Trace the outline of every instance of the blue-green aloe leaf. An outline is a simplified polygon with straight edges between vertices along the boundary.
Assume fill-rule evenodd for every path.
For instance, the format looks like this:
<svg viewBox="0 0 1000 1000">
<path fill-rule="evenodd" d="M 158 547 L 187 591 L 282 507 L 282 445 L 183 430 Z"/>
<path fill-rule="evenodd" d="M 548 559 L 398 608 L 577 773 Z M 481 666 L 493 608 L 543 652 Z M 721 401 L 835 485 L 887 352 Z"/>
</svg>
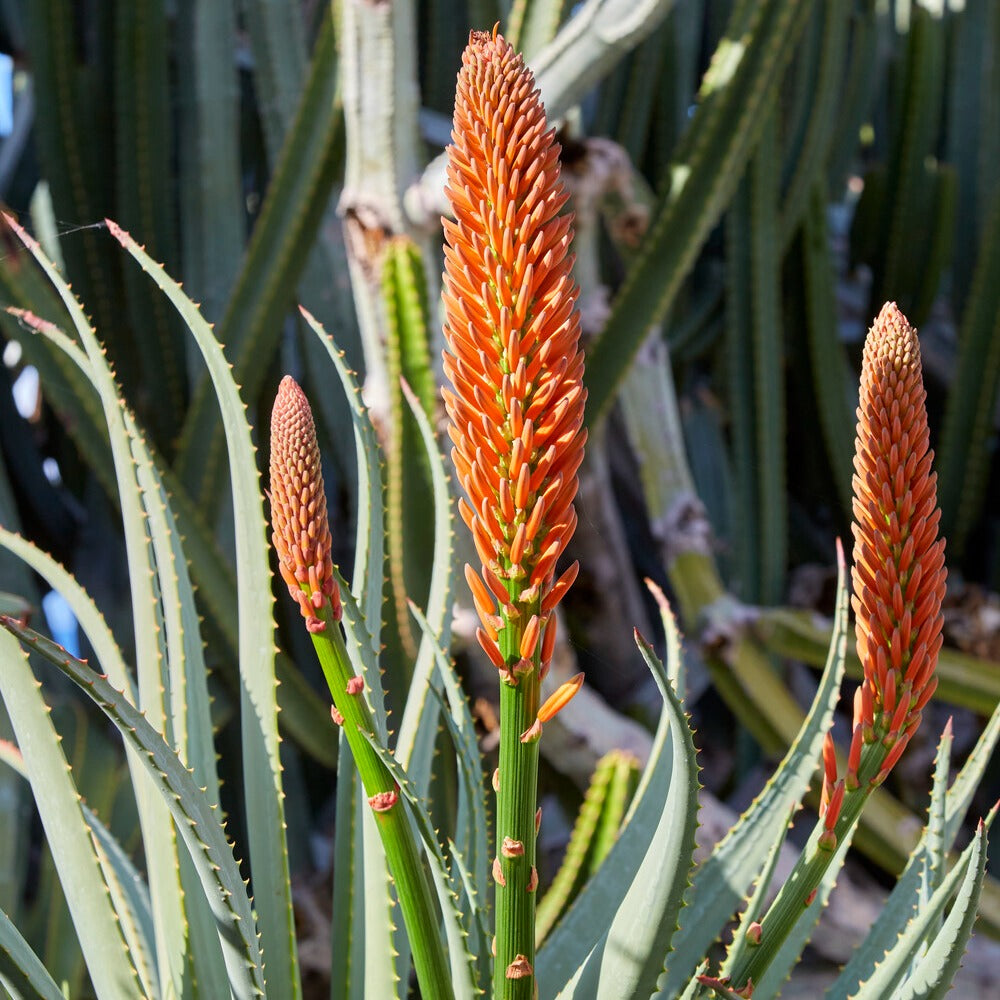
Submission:
<svg viewBox="0 0 1000 1000">
<path fill-rule="evenodd" d="M 212 804 L 173 750 L 139 712 L 108 682 L 107 678 L 48 639 L 8 618 L 0 618 L 0 624 L 27 646 L 38 651 L 96 703 L 134 749 L 159 790 L 194 863 L 214 915 L 232 990 L 239 996 L 264 995 L 261 956 L 249 899 L 231 848 L 225 836 L 216 805 Z M 10 711 L 13 718 L 21 710 L 25 720 L 33 710 L 24 695 L 28 689 L 37 693 L 37 685 L 27 665 L 18 670 L 0 670 L 0 687 L 10 710 L 10 693 L 14 696 L 18 706 Z M 18 742 L 31 769 L 33 757 L 32 731 L 41 728 L 34 713 L 27 724 L 31 731 L 18 731 Z M 63 885 L 75 892 L 82 874 L 71 869 L 62 879 Z M 136 996 L 135 991 L 123 994 L 109 988 L 106 996 Z M 94 975 L 94 960 L 88 956 L 88 966 Z M 37 712 L 46 712 L 39 696 Z M 102 881 L 99 896 L 108 898 Z M 36 777 L 32 770 L 33 787 L 37 798 Z M 117 928 L 111 939 L 122 940 Z M 61 851 L 53 849 L 58 860 Z M 8 641 L 0 632 L 0 641 Z"/>
<path fill-rule="evenodd" d="M 268 977 L 297 997 L 301 991 L 291 899 L 280 762 L 275 675 L 272 600 L 266 529 L 254 448 L 244 406 L 228 364 L 209 324 L 175 281 L 130 236 L 109 220 L 108 228 L 176 308 L 201 350 L 221 409 L 230 470 L 235 523 L 241 690 L 241 723 L 245 800 L 255 899 L 264 946 L 268 951 Z"/>
<path fill-rule="evenodd" d="M 960 962 L 971 928 L 985 872 L 986 826 L 981 822 L 976 835 L 925 907 L 912 918 L 897 942 L 853 996 L 860 1000 L 882 1000 L 888 996 L 909 998 L 944 996 Z M 906 980 L 907 971 L 922 945 L 930 936 L 953 897 L 956 903 L 926 955 L 910 978 Z"/>
<path fill-rule="evenodd" d="M 308 310 L 300 306 L 300 312 L 327 352 L 340 380 L 350 408 L 359 470 L 357 508 L 357 528 L 352 590 L 363 618 L 367 622 L 372 646 L 376 650 L 380 649 L 380 639 L 384 554 L 384 506 L 380 451 L 370 417 L 361 400 L 361 394 L 355 375 L 349 368 L 330 336 Z M 376 717 L 384 722 L 384 698 L 377 698 Z M 374 692 L 382 692 L 381 679 L 370 688 Z"/>
<path fill-rule="evenodd" d="M 457 812 L 451 853 L 453 886 L 462 903 L 460 907 L 472 952 L 479 964 L 479 980 L 488 983 L 492 964 L 489 955 L 490 932 L 487 926 L 487 908 L 489 904 L 487 873 L 490 869 L 487 816 L 482 767 L 474 721 L 452 663 L 438 641 L 432 628 L 418 608 L 411 603 L 410 610 L 421 629 L 425 642 L 431 643 L 437 670 L 437 683 L 443 688 L 447 708 L 442 714 L 455 751 L 459 775 Z"/>
<path fill-rule="evenodd" d="M 772 844 L 782 835 L 790 812 L 806 792 L 821 751 L 822 740 L 831 723 L 843 676 L 847 633 L 847 598 L 843 552 L 838 543 L 838 592 L 833 631 L 826 665 L 811 708 L 786 756 L 763 791 L 693 876 L 689 907 L 681 914 L 681 928 L 675 937 L 665 976 L 660 978 L 658 997 L 672 997 L 682 988 L 728 920 L 740 904 L 751 881 L 762 867 Z"/>
<path fill-rule="evenodd" d="M 986 854 L 986 827 L 981 823 L 972 846 L 975 850 L 968 863 L 966 873 L 950 913 L 938 930 L 935 925 L 940 919 L 940 913 L 928 929 L 930 940 L 925 953 L 897 994 L 897 1000 L 937 1000 L 944 997 L 951 989 L 952 981 L 961 963 L 977 914 L 977 907 L 985 876 Z"/>
<path fill-rule="evenodd" d="M 0 631 L 0 690 L 24 759 L 37 806 L 95 990 L 103 999 L 120 1000 L 141 996 L 140 986 L 123 940 L 72 776 L 46 705 L 22 650 L 11 635 Z"/>
<path fill-rule="evenodd" d="M 450 621 L 453 596 L 451 503 L 447 476 L 430 422 L 420 402 L 404 383 L 403 392 L 421 436 L 421 442 L 429 461 L 433 496 L 434 540 L 426 619 L 431 631 L 423 633 L 397 741 L 396 754 L 422 795 L 426 794 L 429 783 L 434 741 L 437 730 L 437 703 L 431 693 L 439 684 L 444 671 L 438 669 L 437 648 L 450 648 Z"/>
<path fill-rule="evenodd" d="M 827 994 L 833 1000 L 846 1000 L 854 995 L 861 981 L 868 977 L 895 943 L 915 910 L 920 889 L 921 875 L 925 865 L 927 849 L 927 835 L 926 830 L 861 946 L 855 952 Z M 944 799 L 941 850 L 950 849 L 957 835 L 959 827 L 1000 736 L 1000 704 L 998 706 Z M 936 782 L 933 794 L 939 794 Z"/>
<path fill-rule="evenodd" d="M 35 241 L 8 216 L 9 225 L 43 270 L 65 306 L 80 343 L 74 341 L 52 324 L 26 315 L 23 319 L 52 341 L 84 372 L 98 394 L 111 446 L 125 541 L 134 634 L 139 703 L 155 725 L 164 725 L 163 674 L 166 652 L 162 622 L 162 597 L 156 572 L 156 554 L 147 530 L 143 491 L 135 489 L 142 449 L 123 403 L 109 361 L 87 316 L 63 277 Z M 151 867 L 149 877 L 152 903 L 159 929 L 158 964 L 161 979 L 170 981 L 172 990 L 183 996 L 187 945 L 182 893 L 174 862 Z M 177 857 L 176 839 L 163 804 L 145 773 L 140 768 L 132 774 L 146 854 L 165 859 Z M 137 766 L 134 760 L 129 761 L 130 769 Z"/>
<path fill-rule="evenodd" d="M 697 820 L 697 762 L 692 736 L 681 704 L 668 681 L 666 671 L 649 646 L 636 631 L 636 642 L 663 698 L 663 707 L 648 764 L 618 838 L 604 862 L 538 952 L 537 973 L 540 995 L 589 1000 L 600 998 L 648 997 L 653 992 L 675 930 L 689 876 L 689 867 Z M 594 912 L 607 915 L 608 921 L 594 921 Z"/>
<path fill-rule="evenodd" d="M 0 909 L 0 984 L 17 1000 L 30 1000 L 33 996 L 45 1000 L 65 1000 L 64 996 L 41 961 L 5 913 Z"/>
</svg>

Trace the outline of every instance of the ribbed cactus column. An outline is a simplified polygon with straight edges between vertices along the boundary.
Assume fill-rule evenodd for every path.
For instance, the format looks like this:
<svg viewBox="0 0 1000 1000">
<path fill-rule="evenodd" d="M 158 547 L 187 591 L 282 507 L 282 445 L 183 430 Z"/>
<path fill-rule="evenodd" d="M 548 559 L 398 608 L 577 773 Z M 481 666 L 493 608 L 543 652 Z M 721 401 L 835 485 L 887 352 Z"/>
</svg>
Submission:
<svg viewBox="0 0 1000 1000">
<path fill-rule="evenodd" d="M 536 802 L 540 682 L 550 660 L 555 638 L 554 608 L 576 576 L 575 564 L 556 582 L 555 566 L 575 528 L 574 500 L 585 438 L 583 364 L 569 250 L 572 219 L 559 214 L 567 199 L 559 179 L 559 151 L 529 70 L 501 35 L 473 31 L 459 74 L 446 190 L 456 221 L 445 220 L 445 371 L 455 391 L 444 390 L 455 466 L 466 496 L 459 505 L 482 562 L 478 573 L 468 565 L 465 572 L 481 619 L 478 640 L 500 674 L 500 766 L 494 781 L 497 795 L 495 998 L 529 1000 L 535 994 L 534 949 Z"/>
</svg>

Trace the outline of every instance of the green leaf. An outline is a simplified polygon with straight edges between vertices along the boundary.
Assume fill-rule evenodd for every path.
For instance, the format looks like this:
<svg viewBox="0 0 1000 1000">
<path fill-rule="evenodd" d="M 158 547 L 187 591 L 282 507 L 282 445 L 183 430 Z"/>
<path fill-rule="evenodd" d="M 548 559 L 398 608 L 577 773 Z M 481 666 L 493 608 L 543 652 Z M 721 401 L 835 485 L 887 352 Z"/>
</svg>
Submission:
<svg viewBox="0 0 1000 1000">
<path fill-rule="evenodd" d="M 831 989 L 830 999 L 853 997 L 860 982 L 870 975 L 898 939 L 901 931 L 911 918 L 917 905 L 922 873 L 927 863 L 927 828 L 923 834 L 864 941 L 851 957 Z M 1000 734 L 1000 706 L 999 704 L 944 799 L 944 820 L 941 848 L 948 851 L 953 843 L 974 791 L 978 786 Z M 935 781 L 934 794 L 938 794 L 938 785 Z"/>
<path fill-rule="evenodd" d="M 834 630 L 824 671 L 810 710 L 783 760 L 761 793 L 707 859 L 694 873 L 688 906 L 681 916 L 681 926 L 673 941 L 673 953 L 660 983 L 658 996 L 670 997 L 680 990 L 742 900 L 751 881 L 763 865 L 773 843 L 783 836 L 789 814 L 807 790 L 821 751 L 822 741 L 831 723 L 843 676 L 846 647 L 848 602 L 842 549 L 838 546 L 838 588 Z"/>
<path fill-rule="evenodd" d="M 538 952 L 537 973 L 540 995 L 593 1000 L 603 997 L 615 999 L 650 996 L 672 940 L 687 884 L 697 818 L 697 763 L 692 737 L 682 707 L 653 651 L 636 631 L 636 642 L 663 697 L 663 707 L 648 764 L 619 837 L 603 864 Z"/>
<path fill-rule="evenodd" d="M 850 994 L 858 1000 L 882 1000 L 886 997 L 942 996 L 949 989 L 951 979 L 958 967 L 975 917 L 975 910 L 985 871 L 986 829 L 981 823 L 977 834 L 926 906 L 910 920 L 898 941 L 856 993 Z M 911 962 L 942 916 L 947 905 L 957 893 L 956 903 L 942 929 L 912 979 L 906 982 L 905 977 Z M 847 996 L 838 990 L 830 990 L 829 997 Z"/>
<path fill-rule="evenodd" d="M 267 977 L 274 984 L 280 984 L 296 998 L 301 991 L 290 889 L 278 736 L 272 605 L 266 529 L 254 448 L 245 409 L 221 347 L 195 305 L 127 233 L 109 220 L 109 229 L 171 301 L 194 337 L 204 357 L 221 410 L 228 454 L 234 510 L 238 596 L 242 744 L 245 804 L 255 900 L 263 945 L 267 952 Z"/>
<path fill-rule="evenodd" d="M 435 697 L 438 683 L 443 689 L 447 705 L 443 717 L 454 747 L 459 775 L 458 798 L 454 837 L 451 845 L 452 881 L 459 899 L 470 949 L 479 964 L 479 981 L 488 984 L 492 970 L 492 961 L 489 955 L 491 932 L 486 923 L 490 899 L 487 877 L 491 861 L 488 840 L 488 829 L 482 765 L 475 724 L 453 664 L 438 641 L 434 631 L 418 608 L 411 603 L 410 609 L 422 632 L 421 650 L 426 642 L 431 645 L 437 672 L 434 687 Z"/>
<path fill-rule="evenodd" d="M 975 850 L 968 863 L 966 874 L 950 913 L 940 928 L 930 927 L 931 942 L 925 954 L 896 995 L 899 1000 L 934 1000 L 945 997 L 950 991 L 954 977 L 960 965 L 977 916 L 977 907 L 984 879 L 987 856 L 986 831 L 981 822 L 973 845 Z"/>
<path fill-rule="evenodd" d="M 452 510 L 448 479 L 427 412 L 407 386 L 404 394 L 420 435 L 420 445 L 428 460 L 432 491 L 434 534 L 426 619 L 430 629 L 423 632 L 397 740 L 396 755 L 422 795 L 427 793 L 437 726 L 437 701 L 431 696 L 445 672 L 436 653 L 451 646 L 451 610 L 454 597 L 452 565 Z M 408 601 L 408 607 L 411 611 L 415 601 Z M 426 533 L 426 522 L 422 530 Z"/>
<path fill-rule="evenodd" d="M 144 718 L 104 677 L 43 636 L 5 617 L 0 622 L 5 629 L 44 656 L 96 703 L 136 752 L 162 796 L 195 865 L 214 915 L 233 992 L 242 996 L 263 995 L 261 957 L 247 893 L 218 816 L 218 806 L 212 805 L 174 752 Z M 29 732 L 17 731 L 19 745 L 29 766 L 37 799 L 36 776 L 31 764 L 37 752 L 32 737 L 39 727 L 38 718 L 45 710 L 36 694 L 37 706 L 30 706 L 24 692 L 38 689 L 27 665 L 21 669 L 0 671 L 0 687 L 13 717 L 18 712 L 30 713 Z M 64 886 L 75 893 L 82 877 L 73 867 L 60 876 Z M 53 853 L 59 864 L 65 863 L 61 846 L 54 846 Z M 8 690 L 16 700 L 16 708 L 11 708 Z M 49 766 L 44 779 L 55 781 Z M 108 898 L 102 882 L 100 898 Z M 88 956 L 88 967 L 94 972 L 93 962 Z M 120 942 L 120 935 L 116 928 L 114 935 Z M 108 996 L 120 995 L 110 990 Z"/>
<path fill-rule="evenodd" d="M 22 650 L 13 637 L 2 631 L 0 635 L 0 690 L 24 759 L 37 806 L 95 990 L 102 998 L 127 1000 L 142 994 L 122 937 L 70 771 L 40 691 Z"/>
<path fill-rule="evenodd" d="M 8 216 L 8 223 L 44 271 L 60 297 L 74 325 L 82 349 L 52 324 L 27 316 L 23 318 L 60 347 L 77 364 L 92 383 L 100 398 L 113 458 L 125 540 L 136 654 L 139 702 L 154 725 L 164 725 L 164 657 L 161 600 L 156 573 L 155 554 L 146 529 L 146 512 L 141 491 L 136 489 L 137 461 L 133 449 L 135 438 L 105 352 L 80 303 L 36 242 Z M 169 980 L 174 991 L 184 995 L 186 932 L 182 896 L 174 862 L 151 867 L 149 876 L 152 903 L 160 929 L 159 972 L 161 980 Z M 176 840 L 163 805 L 147 777 L 141 772 L 132 773 L 145 851 L 150 856 L 176 860 Z"/>
<path fill-rule="evenodd" d="M 600 759 L 596 765 L 579 811 L 561 864 L 547 891 L 539 902 L 536 913 L 536 943 L 539 947 L 559 918 L 578 893 L 586 878 L 585 866 L 590 846 L 606 808 L 611 784 L 621 752 L 613 750 Z"/>
<path fill-rule="evenodd" d="M 42 1000 L 66 1000 L 41 961 L 4 912 L 0 909 L 0 984 L 13 994 L 15 1000 L 27 1000 L 36 996 Z"/>
<path fill-rule="evenodd" d="M 781 852 L 791 825 L 791 815 L 785 828 L 771 846 L 753 891 L 742 914 L 727 951 L 725 960 L 719 972 L 719 978 L 725 978 L 737 964 L 749 945 L 746 930 L 753 922 L 757 921 L 765 911 L 765 906 Z"/>
</svg>

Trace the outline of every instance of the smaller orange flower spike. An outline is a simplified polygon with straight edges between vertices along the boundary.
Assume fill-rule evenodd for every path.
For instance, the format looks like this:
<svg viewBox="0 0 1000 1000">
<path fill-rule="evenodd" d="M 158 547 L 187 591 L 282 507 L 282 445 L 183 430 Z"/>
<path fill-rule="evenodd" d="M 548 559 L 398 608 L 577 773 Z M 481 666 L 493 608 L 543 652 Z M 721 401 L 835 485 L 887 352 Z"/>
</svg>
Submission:
<svg viewBox="0 0 1000 1000">
<path fill-rule="evenodd" d="M 855 459 L 853 606 L 856 617 L 857 648 L 865 676 L 855 709 L 854 727 L 861 726 L 865 744 L 880 740 L 888 751 L 877 780 L 883 780 L 919 723 L 921 712 L 937 686 L 934 670 L 942 643 L 942 602 L 945 592 L 944 539 L 937 537 L 940 514 L 937 504 L 919 347 L 915 330 L 894 303 L 885 304 L 866 339 L 863 355 Z M 851 748 L 854 762 L 859 757 L 857 746 Z"/>
<path fill-rule="evenodd" d="M 278 556 L 280 571 L 292 597 L 296 600 L 309 631 L 317 633 L 325 629 L 327 622 L 316 613 L 328 605 L 333 619 L 338 622 L 342 612 L 339 589 L 334 578 L 331 554 L 332 540 L 328 522 L 320 454 L 311 410 L 304 392 L 291 376 L 285 376 L 280 384 L 272 412 L 270 446 L 270 490 L 272 538 Z"/>
</svg>

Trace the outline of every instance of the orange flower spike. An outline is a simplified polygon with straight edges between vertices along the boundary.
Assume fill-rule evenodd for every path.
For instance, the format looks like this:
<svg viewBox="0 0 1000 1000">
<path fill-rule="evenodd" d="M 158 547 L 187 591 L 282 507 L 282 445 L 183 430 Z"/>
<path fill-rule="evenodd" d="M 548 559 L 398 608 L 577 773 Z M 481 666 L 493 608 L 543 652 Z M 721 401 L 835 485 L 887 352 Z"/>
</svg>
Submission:
<svg viewBox="0 0 1000 1000">
<path fill-rule="evenodd" d="M 311 409 L 303 391 L 291 376 L 285 376 L 280 384 L 272 412 L 270 444 L 270 491 L 272 538 L 278 557 L 280 571 L 292 597 L 296 600 L 310 632 L 322 632 L 327 622 L 316 613 L 328 605 L 332 620 L 339 621 L 342 612 L 339 589 L 334 578 L 331 554 L 332 548 L 320 456 Z"/>
<path fill-rule="evenodd" d="M 941 603 L 945 593 L 944 538 L 938 538 L 939 511 L 936 496 L 936 477 L 932 465 L 919 346 L 915 330 L 893 302 L 884 306 L 866 338 L 862 361 L 854 478 L 853 608 L 855 612 L 857 647 L 865 672 L 860 712 L 866 744 L 911 727 L 936 684 L 933 672 L 941 642 Z M 892 746 L 878 777 L 881 781 L 902 752 L 905 737 Z"/>
<path fill-rule="evenodd" d="M 498 598 L 496 581 L 508 592 L 509 602 L 527 624 L 552 591 L 555 566 L 573 532 L 576 519 L 567 514 L 577 490 L 576 474 L 585 441 L 583 363 L 569 249 L 572 236 L 570 219 L 559 214 L 568 198 L 559 179 L 559 153 L 530 70 L 499 33 L 472 32 L 459 74 L 446 191 L 456 219 L 445 220 L 444 329 L 447 345 L 444 367 L 454 389 L 444 391 L 456 463 L 469 504 L 462 509 L 484 563 L 485 589 L 469 582 L 481 605 L 486 589 Z M 565 592 L 569 579 L 546 605 L 548 611 Z"/>
</svg>

